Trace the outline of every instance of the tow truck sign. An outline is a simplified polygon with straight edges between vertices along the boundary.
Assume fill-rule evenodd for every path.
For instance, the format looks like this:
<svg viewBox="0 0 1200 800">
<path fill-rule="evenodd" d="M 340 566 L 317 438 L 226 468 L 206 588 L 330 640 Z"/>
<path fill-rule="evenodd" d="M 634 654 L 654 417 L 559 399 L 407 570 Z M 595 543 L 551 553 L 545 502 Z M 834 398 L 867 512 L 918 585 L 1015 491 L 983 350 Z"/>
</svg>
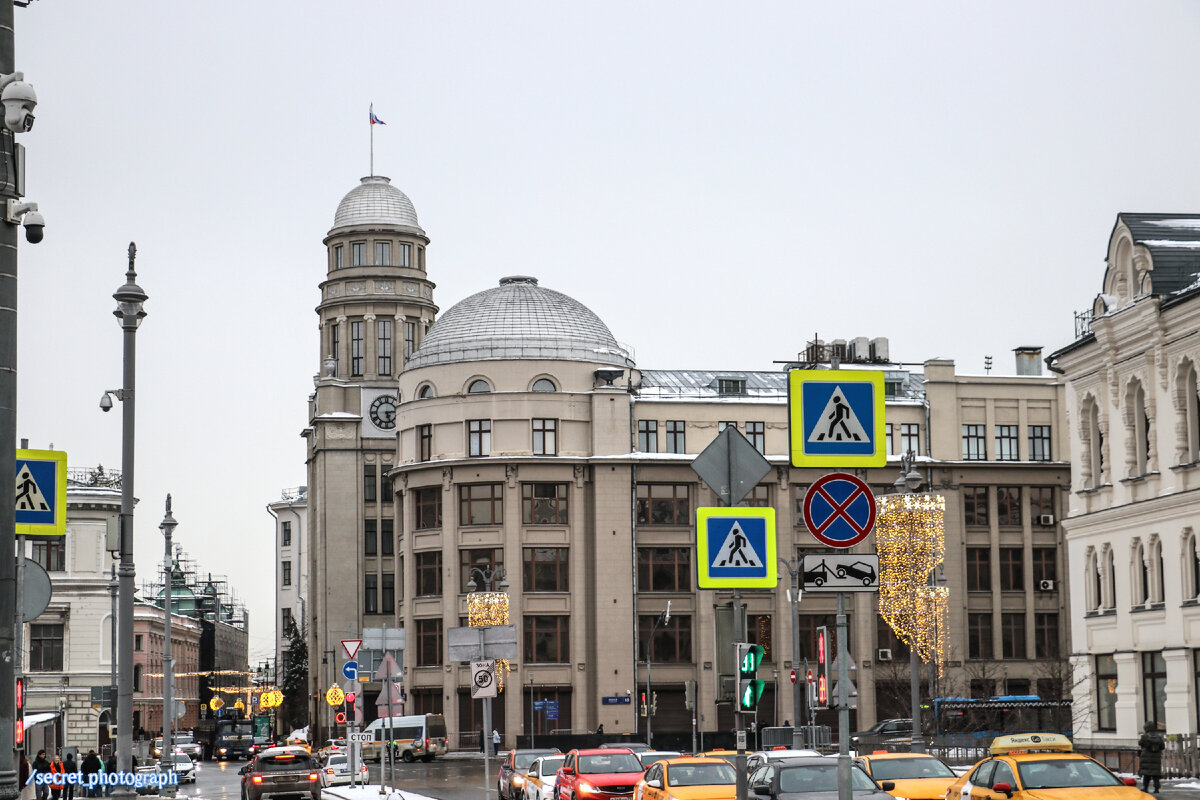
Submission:
<svg viewBox="0 0 1200 800">
<path fill-rule="evenodd" d="M 804 555 L 802 569 L 804 591 L 827 592 L 851 591 L 868 592 L 876 592 L 879 588 L 879 560 L 876 554 L 833 553 Z"/>
</svg>

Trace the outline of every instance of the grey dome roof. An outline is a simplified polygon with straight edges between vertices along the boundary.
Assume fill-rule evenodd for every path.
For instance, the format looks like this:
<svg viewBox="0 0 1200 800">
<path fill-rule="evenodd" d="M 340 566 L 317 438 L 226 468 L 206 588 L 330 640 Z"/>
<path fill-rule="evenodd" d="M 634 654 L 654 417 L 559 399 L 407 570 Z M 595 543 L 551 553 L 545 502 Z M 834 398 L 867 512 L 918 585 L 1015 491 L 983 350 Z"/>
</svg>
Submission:
<svg viewBox="0 0 1200 800">
<path fill-rule="evenodd" d="M 402 191 L 390 184 L 390 179 L 382 176 L 369 176 L 361 179 L 361 183 L 345 195 L 339 204 L 334 218 L 333 229 L 348 227 L 398 227 L 425 234 L 419 225 L 414 205 Z"/>
<path fill-rule="evenodd" d="M 591 362 L 633 367 L 633 359 L 629 349 L 621 345 L 595 313 L 571 297 L 539 286 L 535 277 L 514 276 L 501 279 L 498 287 L 479 292 L 457 303 L 440 316 L 405 366 L 405 370 L 439 364 L 482 360 L 545 359 Z"/>
</svg>

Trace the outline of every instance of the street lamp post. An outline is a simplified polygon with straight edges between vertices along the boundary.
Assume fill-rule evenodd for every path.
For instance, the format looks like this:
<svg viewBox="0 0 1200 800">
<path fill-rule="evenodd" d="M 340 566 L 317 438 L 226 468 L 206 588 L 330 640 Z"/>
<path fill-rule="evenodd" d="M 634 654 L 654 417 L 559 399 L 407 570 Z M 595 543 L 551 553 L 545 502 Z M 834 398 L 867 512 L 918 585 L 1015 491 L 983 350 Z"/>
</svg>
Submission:
<svg viewBox="0 0 1200 800">
<path fill-rule="evenodd" d="M 803 698 L 808 689 L 807 676 L 801 668 L 799 634 L 799 607 L 802 596 L 801 577 L 803 562 L 798 556 L 787 560 L 779 558 L 780 563 L 788 570 L 792 583 L 787 595 L 791 605 L 793 654 L 792 669 L 797 678 L 793 683 L 793 722 L 792 749 L 804 749 L 804 721 Z"/>
<path fill-rule="evenodd" d="M 122 487 L 120 522 L 120 560 L 118 572 L 119 594 L 118 671 L 118 738 L 117 742 L 118 770 L 126 772 L 132 771 L 133 729 L 133 669 L 135 568 L 133 554 L 135 431 L 136 333 L 141 321 L 146 315 L 143 306 L 149 296 L 137 285 L 134 264 L 137 246 L 131 242 L 128 249 L 128 266 L 125 283 L 112 295 L 118 304 L 113 314 L 118 318 L 123 334 L 123 380 L 121 389 L 105 392 L 101 400 L 101 408 L 106 411 L 112 408 L 111 394 L 122 401 Z M 121 786 L 112 794 L 123 797 L 136 797 L 133 787 Z"/>
<path fill-rule="evenodd" d="M 173 727 L 175 718 L 172 649 L 171 645 L 172 631 L 173 573 L 171 560 L 172 552 L 172 535 L 177 523 L 172 514 L 171 494 L 167 494 L 165 515 L 159 527 L 164 537 L 164 638 L 163 661 L 163 745 L 160 755 L 160 764 L 164 772 L 174 769 Z M 162 788 L 167 796 L 175 796 L 175 786 L 168 786 Z"/>
<path fill-rule="evenodd" d="M 493 579 L 498 581 L 497 588 L 500 592 L 506 592 L 509 587 L 506 577 L 506 570 L 502 567 L 471 567 L 469 580 L 466 587 L 469 593 L 474 594 L 479 586 L 474 578 L 478 576 L 484 587 L 484 592 L 491 593 Z M 486 781 L 490 775 L 490 760 L 494 754 L 494 745 L 490 731 L 492 727 L 492 698 L 488 697 L 483 699 L 483 710 L 484 714 L 483 727 L 484 775 Z M 482 658 L 484 652 L 484 638 L 482 628 L 480 634 L 480 653 Z M 490 787 L 486 796 L 490 797 Z"/>
<path fill-rule="evenodd" d="M 651 685 L 652 651 L 654 637 L 660 625 L 668 623 L 670 618 L 670 601 L 668 600 L 666 609 L 656 618 L 647 642 L 647 669 L 645 711 L 646 719 L 647 744 L 653 750 L 652 737 L 652 727 L 651 723 L 653 712 L 653 697 Z"/>
</svg>

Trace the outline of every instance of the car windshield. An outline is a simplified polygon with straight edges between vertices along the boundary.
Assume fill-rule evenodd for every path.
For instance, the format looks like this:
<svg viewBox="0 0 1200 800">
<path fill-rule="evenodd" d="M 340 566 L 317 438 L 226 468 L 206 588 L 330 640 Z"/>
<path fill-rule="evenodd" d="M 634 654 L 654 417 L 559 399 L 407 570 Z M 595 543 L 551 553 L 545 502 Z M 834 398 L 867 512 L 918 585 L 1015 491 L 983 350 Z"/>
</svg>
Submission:
<svg viewBox="0 0 1200 800">
<path fill-rule="evenodd" d="M 329 758 L 328 762 L 328 766 L 345 766 L 348 762 L 348 757 L 343 755 L 334 755 Z"/>
<path fill-rule="evenodd" d="M 795 792 L 799 793 L 810 792 L 838 792 L 837 763 L 826 765 L 813 765 L 781 767 L 779 773 L 780 793 Z M 854 767 L 851 772 L 852 790 L 872 790 L 876 788 L 874 783 L 859 767 Z"/>
<path fill-rule="evenodd" d="M 543 758 L 540 768 L 540 774 L 544 776 L 550 776 L 554 775 L 564 762 L 566 756 L 553 757 Z"/>
<path fill-rule="evenodd" d="M 543 754 L 533 753 L 523 753 L 517 752 L 514 758 L 514 769 L 521 771 L 527 770 L 534 761 Z"/>
<path fill-rule="evenodd" d="M 667 766 L 667 783 L 673 787 L 711 785 L 734 785 L 736 781 L 736 773 L 733 767 L 726 763 L 697 763 L 693 764 L 675 763 Z"/>
<path fill-rule="evenodd" d="M 190 766 L 192 762 L 190 756 L 182 753 L 173 754 L 174 758 L 173 759 L 176 764 L 184 764 Z"/>
<path fill-rule="evenodd" d="M 894 758 L 878 759 L 871 762 L 872 773 L 875 781 L 930 778 L 956 778 L 955 774 L 940 759 L 929 757 L 923 758 Z"/>
<path fill-rule="evenodd" d="M 191 734 L 176 734 L 173 741 L 177 744 L 191 744 L 195 741 Z"/>
<path fill-rule="evenodd" d="M 631 753 L 612 753 L 614 754 L 580 756 L 579 760 L 581 773 L 593 774 L 606 773 L 640 773 L 645 770 L 640 761 Z"/>
<path fill-rule="evenodd" d="M 1047 788 L 1117 786 L 1124 785 L 1114 775 L 1095 761 L 1083 757 L 1077 758 L 1019 762 L 1017 766 L 1021 781 L 1025 789 L 1042 789 Z"/>
</svg>

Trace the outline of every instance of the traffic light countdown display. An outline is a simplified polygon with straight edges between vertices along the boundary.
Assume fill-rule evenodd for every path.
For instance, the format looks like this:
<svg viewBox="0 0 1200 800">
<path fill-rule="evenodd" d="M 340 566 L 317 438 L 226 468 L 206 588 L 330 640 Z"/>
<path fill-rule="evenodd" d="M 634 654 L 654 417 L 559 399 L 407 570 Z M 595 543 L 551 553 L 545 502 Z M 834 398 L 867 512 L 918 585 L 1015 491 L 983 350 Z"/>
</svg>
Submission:
<svg viewBox="0 0 1200 800">
<path fill-rule="evenodd" d="M 24 694 L 24 681 L 23 677 L 17 677 L 15 687 L 15 712 L 14 735 L 14 746 L 18 749 L 22 749 L 24 745 L 24 722 L 23 718 Z"/>
<path fill-rule="evenodd" d="M 827 626 L 819 626 L 816 630 L 816 652 L 817 668 L 815 692 L 815 707 L 823 709 L 829 708 L 830 671 L 829 658 L 829 638 Z"/>
<path fill-rule="evenodd" d="M 766 651 L 761 645 L 746 643 L 737 643 L 737 656 L 739 676 L 738 683 L 737 710 L 742 713 L 754 713 L 765 688 L 765 681 L 756 679 L 757 671 Z"/>
</svg>

